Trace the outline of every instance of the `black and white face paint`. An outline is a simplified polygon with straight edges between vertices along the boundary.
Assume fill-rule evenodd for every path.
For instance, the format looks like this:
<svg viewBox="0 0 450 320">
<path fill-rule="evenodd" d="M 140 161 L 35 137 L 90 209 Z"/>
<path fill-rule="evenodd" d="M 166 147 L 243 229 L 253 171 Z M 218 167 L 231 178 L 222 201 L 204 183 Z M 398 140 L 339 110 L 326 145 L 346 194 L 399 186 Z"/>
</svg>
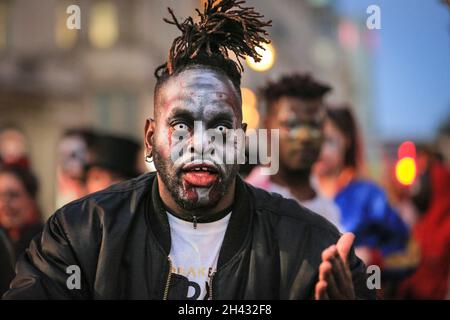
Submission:
<svg viewBox="0 0 450 320">
<path fill-rule="evenodd" d="M 153 147 L 155 165 L 159 175 L 167 189 L 179 206 L 187 210 L 213 208 L 224 195 L 231 184 L 234 180 L 239 168 L 238 161 L 224 161 L 229 154 L 240 155 L 244 144 L 243 135 L 236 137 L 236 129 L 242 128 L 241 102 L 240 97 L 230 80 L 219 72 L 206 68 L 195 68 L 186 70 L 167 80 L 159 90 L 158 104 L 156 114 L 156 124 Z"/>
</svg>

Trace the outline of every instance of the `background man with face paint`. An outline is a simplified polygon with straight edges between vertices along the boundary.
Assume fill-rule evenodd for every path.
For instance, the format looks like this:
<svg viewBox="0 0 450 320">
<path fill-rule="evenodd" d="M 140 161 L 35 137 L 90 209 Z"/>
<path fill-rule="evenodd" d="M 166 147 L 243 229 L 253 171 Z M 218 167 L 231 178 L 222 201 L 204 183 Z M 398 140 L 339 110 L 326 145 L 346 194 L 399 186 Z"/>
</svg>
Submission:
<svg viewBox="0 0 450 320">
<path fill-rule="evenodd" d="M 271 176 L 262 174 L 262 167 L 255 167 L 246 180 L 255 186 L 271 192 L 279 193 L 284 197 L 296 200 L 307 208 L 325 217 L 341 230 L 340 223 L 340 212 L 336 205 L 330 200 L 323 197 L 314 190 L 311 184 L 310 177 L 313 165 L 318 159 L 323 138 L 323 125 L 325 110 L 323 98 L 332 89 L 328 86 L 317 81 L 310 75 L 298 73 L 281 77 L 278 81 L 270 82 L 261 90 L 266 106 L 266 116 L 264 122 L 266 129 L 280 129 L 279 149 L 280 155 L 280 167 L 278 173 Z"/>
<path fill-rule="evenodd" d="M 91 156 L 83 168 L 86 192 L 91 193 L 99 191 L 117 183 L 136 177 L 140 174 L 137 167 L 137 160 L 141 147 L 139 143 L 130 138 L 108 134 L 97 134 L 92 144 Z"/>
<path fill-rule="evenodd" d="M 343 235 L 329 222 L 292 201 L 248 185 L 237 175 L 238 164 L 219 162 L 215 151 L 226 153 L 240 147 L 233 141 L 227 141 L 227 130 L 245 128 L 242 122 L 240 89 L 240 57 L 247 55 L 259 60 L 256 48 L 267 41 L 264 29 L 271 24 L 263 21 L 260 14 L 236 0 L 208 0 L 198 22 L 189 18 L 180 23 L 169 8 L 172 19 L 166 21 L 177 26 L 183 34 L 173 42 L 167 62 L 155 71 L 158 80 L 155 90 L 155 115 L 145 125 L 145 140 L 148 160 L 153 159 L 157 172 L 129 180 L 69 204 L 57 211 L 48 221 L 41 237 L 33 240 L 27 255 L 18 265 L 18 273 L 5 297 L 10 299 L 32 297 L 94 299 L 338 299 L 373 298 L 375 294 L 367 288 L 364 264 L 355 256 L 352 248 L 353 234 Z M 67 290 L 65 268 L 74 264 L 82 269 L 81 290 Z M 188 151 L 173 157 L 171 152 L 180 136 L 187 139 Z M 222 142 L 202 136 L 205 129 L 224 134 Z M 232 51 L 238 58 L 236 62 L 227 56 Z"/>
</svg>

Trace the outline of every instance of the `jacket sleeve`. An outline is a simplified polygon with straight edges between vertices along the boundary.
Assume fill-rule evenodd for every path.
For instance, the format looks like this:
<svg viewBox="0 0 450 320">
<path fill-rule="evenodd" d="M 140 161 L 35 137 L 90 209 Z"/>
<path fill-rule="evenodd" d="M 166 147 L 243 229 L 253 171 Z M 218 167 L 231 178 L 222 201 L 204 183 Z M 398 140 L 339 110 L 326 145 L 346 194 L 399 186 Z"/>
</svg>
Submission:
<svg viewBox="0 0 450 320">
<path fill-rule="evenodd" d="M 12 282 L 9 290 L 4 294 L 3 299 L 84 299 L 88 298 L 88 289 L 81 275 L 82 272 L 72 247 L 68 240 L 62 224 L 58 219 L 61 212 L 57 211 L 54 215 L 49 218 L 41 234 L 36 236 L 31 242 L 29 247 L 16 264 L 16 275 Z M 70 266 L 78 266 L 79 273 L 73 272 L 73 268 L 66 269 Z M 81 285 L 74 288 L 73 284 L 77 284 L 76 280 Z M 81 276 L 78 280 L 75 278 Z"/>
</svg>

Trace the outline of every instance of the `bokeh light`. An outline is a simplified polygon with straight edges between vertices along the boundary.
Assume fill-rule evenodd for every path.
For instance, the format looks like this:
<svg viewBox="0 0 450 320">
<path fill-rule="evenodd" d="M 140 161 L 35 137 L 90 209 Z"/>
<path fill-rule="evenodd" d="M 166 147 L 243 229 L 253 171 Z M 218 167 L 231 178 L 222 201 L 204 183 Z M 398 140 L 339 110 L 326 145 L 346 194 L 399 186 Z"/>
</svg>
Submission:
<svg viewBox="0 0 450 320">
<path fill-rule="evenodd" d="M 78 38 L 78 34 L 76 29 L 68 29 L 66 25 L 67 17 L 66 6 L 60 4 L 56 9 L 56 20 L 54 32 L 55 42 L 57 46 L 62 49 L 70 49 L 74 47 Z"/>
<path fill-rule="evenodd" d="M 338 29 L 338 35 L 339 41 L 342 47 L 347 50 L 351 51 L 355 50 L 358 46 L 360 42 L 360 35 L 357 26 L 351 21 L 347 20 L 343 20 L 339 22 Z"/>
<path fill-rule="evenodd" d="M 410 157 L 405 157 L 400 159 L 399 159 L 396 165 L 395 170 L 397 181 L 403 185 L 407 186 L 411 185 L 414 181 L 416 176 L 416 163 L 414 159 Z"/>
<path fill-rule="evenodd" d="M 399 146 L 398 151 L 398 158 L 400 159 L 406 157 L 415 158 L 416 156 L 416 148 L 413 142 L 411 141 L 405 141 Z"/>
<path fill-rule="evenodd" d="M 261 46 L 266 50 L 264 50 L 260 48 L 256 48 L 257 53 L 261 55 L 261 60 L 258 62 L 254 62 L 256 61 L 252 58 L 247 56 L 246 61 L 248 66 L 252 69 L 259 72 L 263 72 L 269 70 L 274 65 L 276 54 L 274 46 L 271 44 L 267 44 L 265 43 Z"/>
<path fill-rule="evenodd" d="M 107 2 L 100 2 L 95 4 L 94 4 L 91 10 L 89 30 L 89 38 L 91 42 L 95 47 L 103 49 L 111 47 L 116 41 L 118 37 L 118 17 L 116 8 L 113 3 Z"/>
</svg>

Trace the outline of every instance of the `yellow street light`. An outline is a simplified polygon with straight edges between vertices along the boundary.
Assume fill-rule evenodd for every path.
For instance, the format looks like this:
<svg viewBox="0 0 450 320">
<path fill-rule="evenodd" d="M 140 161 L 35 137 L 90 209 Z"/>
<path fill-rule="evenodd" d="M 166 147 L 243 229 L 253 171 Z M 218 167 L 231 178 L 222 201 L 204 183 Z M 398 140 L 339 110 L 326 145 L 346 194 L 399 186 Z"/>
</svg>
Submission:
<svg viewBox="0 0 450 320">
<path fill-rule="evenodd" d="M 262 47 L 266 50 L 264 50 L 260 48 L 256 48 L 257 53 L 261 55 L 261 59 L 259 62 L 255 62 L 253 58 L 247 56 L 246 61 L 248 66 L 252 69 L 256 71 L 261 72 L 269 70 L 273 65 L 275 61 L 275 58 L 276 54 L 274 46 L 271 44 L 262 43 Z"/>
<path fill-rule="evenodd" d="M 398 161 L 395 168 L 395 172 L 397 180 L 403 185 L 407 186 L 411 185 L 414 181 L 416 177 L 416 164 L 414 159 L 410 157 L 405 157 L 398 160 Z"/>
</svg>

